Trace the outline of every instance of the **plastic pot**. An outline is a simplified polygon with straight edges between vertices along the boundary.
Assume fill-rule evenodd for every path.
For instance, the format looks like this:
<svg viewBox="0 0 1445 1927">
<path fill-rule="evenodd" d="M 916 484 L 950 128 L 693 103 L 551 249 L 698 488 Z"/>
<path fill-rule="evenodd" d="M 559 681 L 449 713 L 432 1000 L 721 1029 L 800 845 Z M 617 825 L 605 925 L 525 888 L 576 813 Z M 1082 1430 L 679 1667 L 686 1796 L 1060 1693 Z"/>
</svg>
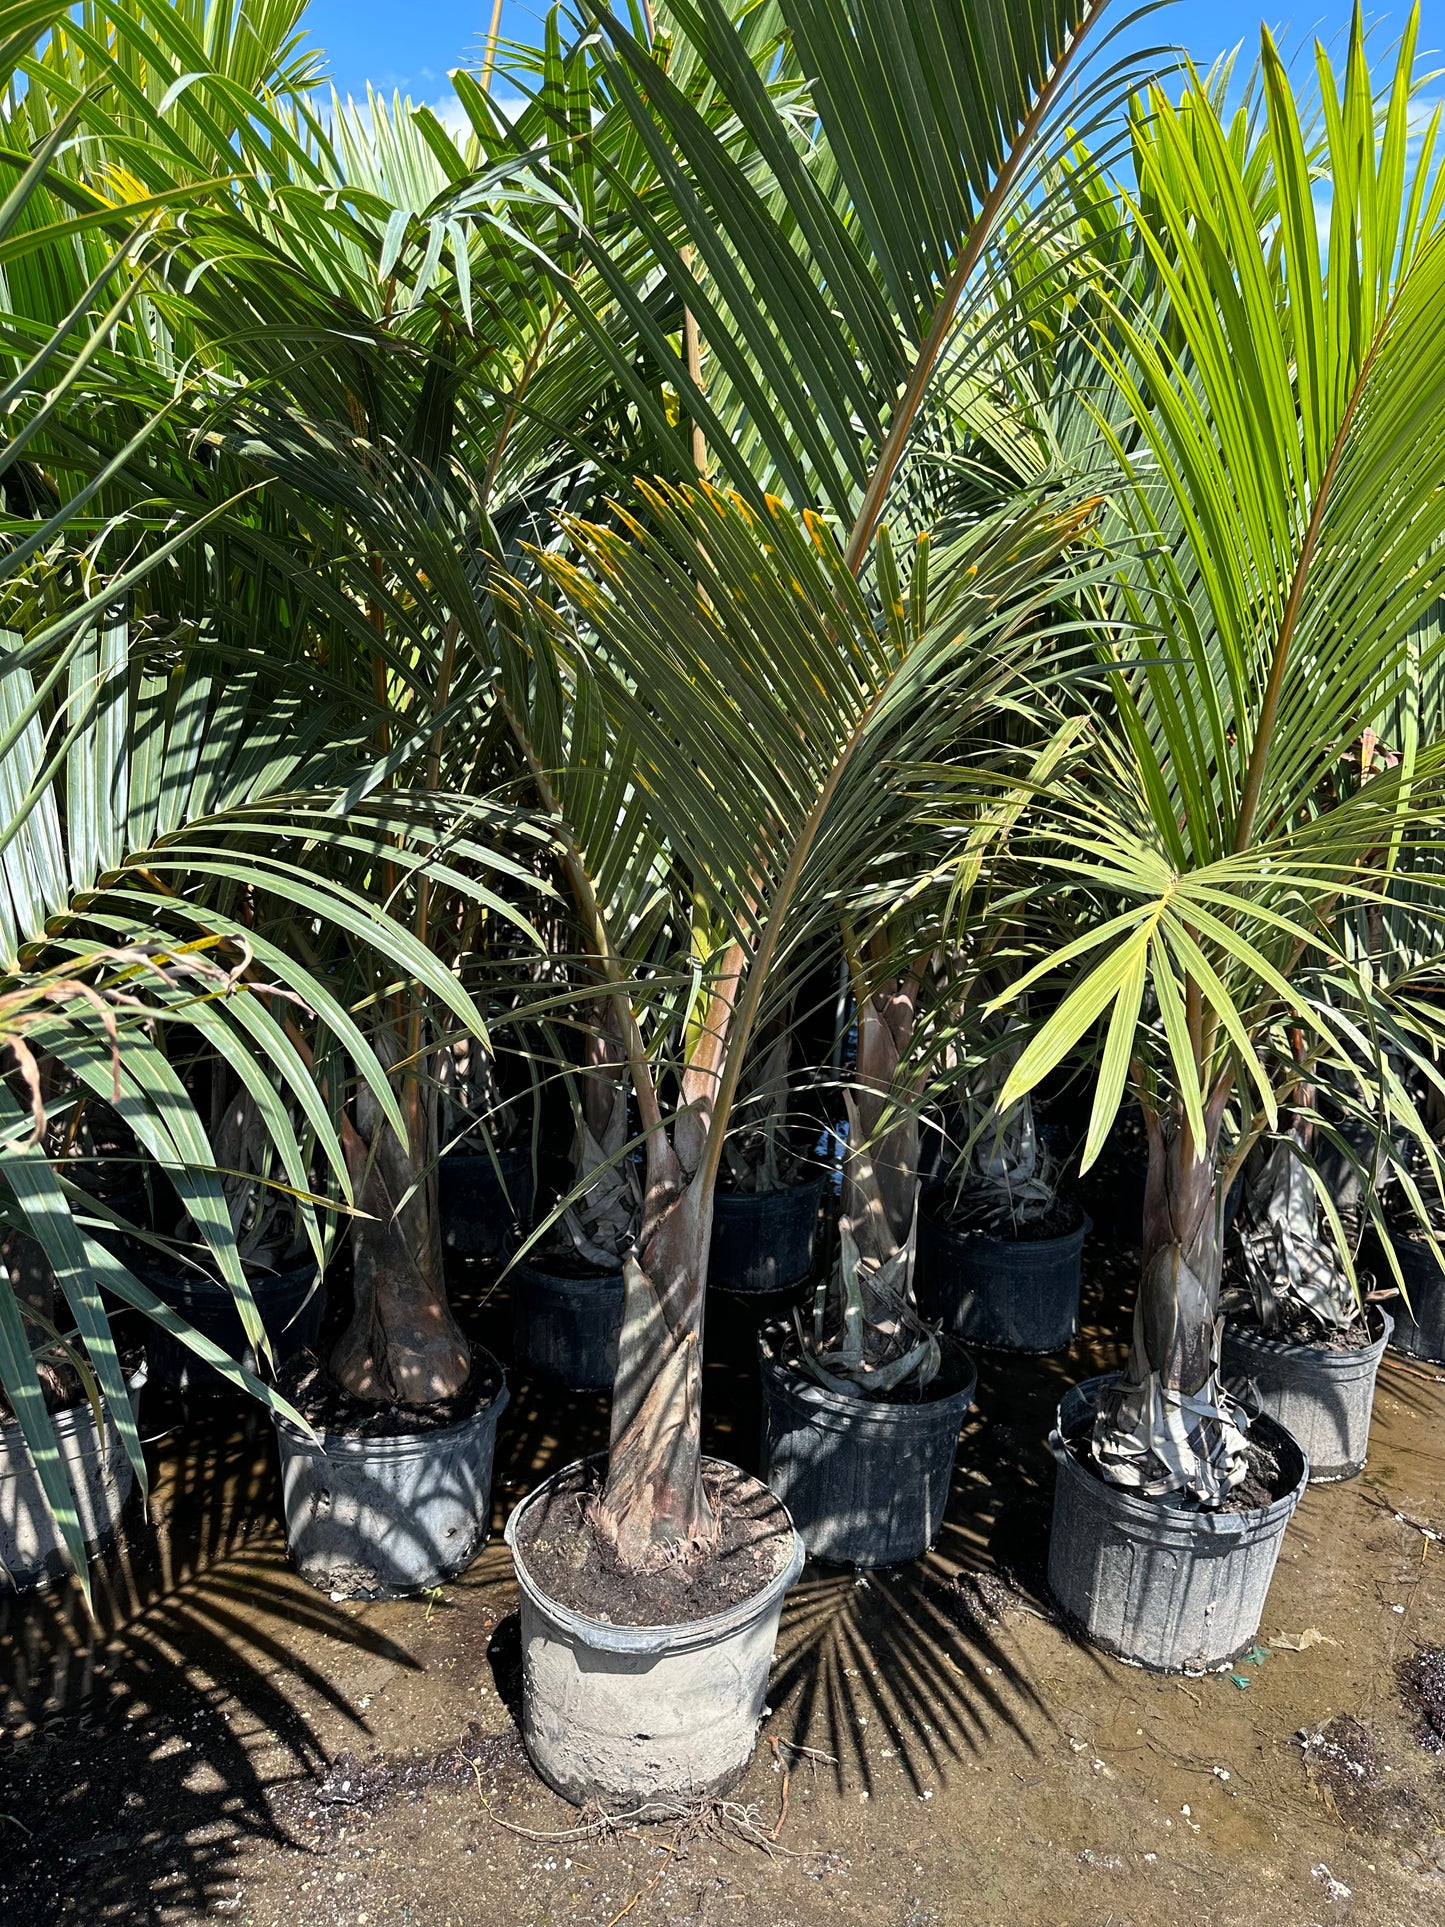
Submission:
<svg viewBox="0 0 1445 1927">
<path fill-rule="evenodd" d="M 532 1223 L 535 1183 L 530 1144 L 497 1150 L 494 1157 L 484 1149 L 459 1147 L 440 1159 L 437 1168 L 439 1218 L 445 1252 L 468 1258 L 498 1261 L 511 1255 Z"/>
<path fill-rule="evenodd" d="M 709 1798 L 730 1791 L 748 1766 L 762 1712 L 784 1596 L 803 1570 L 805 1547 L 795 1531 L 790 1555 L 765 1590 L 729 1610 L 689 1624 L 632 1628 L 592 1619 L 553 1600 L 536 1585 L 517 1548 L 517 1530 L 528 1508 L 554 1482 L 550 1480 L 515 1508 L 505 1528 L 520 1587 L 523 1667 L 523 1735 L 529 1755 L 545 1782 L 577 1805 L 592 1800 L 611 1807 L 634 1808 L 652 1800 Z"/>
<path fill-rule="evenodd" d="M 1395 1313 L 1395 1327 L 1390 1343 L 1394 1349 L 1426 1362 L 1445 1364 L 1445 1277 L 1429 1246 L 1421 1239 L 1400 1236 L 1393 1241 L 1408 1297 L 1408 1305 L 1402 1297 Z"/>
<path fill-rule="evenodd" d="M 131 1225 L 141 1229 L 149 1229 L 152 1214 L 151 1201 L 143 1183 L 128 1171 L 123 1182 L 104 1170 L 91 1183 L 79 1172 L 74 1173 L 74 1182 L 92 1198 L 103 1204 Z M 88 1233 L 95 1241 L 126 1262 L 129 1254 L 141 1256 L 145 1249 L 139 1241 L 107 1224 L 103 1226 L 98 1223 Z M 97 1210 L 95 1216 L 98 1221 L 102 1214 Z"/>
<path fill-rule="evenodd" d="M 954 1229 L 941 1213 L 942 1198 L 925 1199 L 919 1222 L 916 1287 L 920 1307 L 960 1341 L 1017 1352 L 1043 1354 L 1068 1347 L 1077 1334 L 1082 1273 L 1082 1249 L 1091 1224 L 1083 1212 L 1075 1229 L 1057 1238 L 1034 1240 L 982 1237 Z"/>
<path fill-rule="evenodd" d="M 58 1528 L 48 1508 L 38 1474 L 17 1420 L 12 1417 L 0 1424 L 0 1586 L 10 1582 L 19 1591 L 38 1590 L 69 1569 L 70 1561 Z M 80 1404 L 52 1416 L 63 1468 L 72 1491 L 86 1549 L 94 1552 L 112 1541 L 134 1485 L 134 1472 L 108 1411 L 99 1430 L 88 1399 Z M 133 1414 L 137 1413 L 147 1373 L 144 1361 L 126 1379 Z"/>
<path fill-rule="evenodd" d="M 436 1585 L 469 1567 L 485 1546 L 490 1530 L 492 1471 L 497 1424 L 509 1397 L 503 1376 L 500 1390 L 488 1405 L 462 1422 L 427 1432 L 373 1439 L 326 1432 L 317 1445 L 287 1420 L 275 1415 L 288 1550 L 301 1576 L 318 1589 L 355 1599 L 405 1596 Z"/>
<path fill-rule="evenodd" d="M 622 1270 L 578 1275 L 556 1274 L 541 1267 L 523 1264 L 516 1269 L 511 1280 L 514 1356 L 519 1366 L 559 1381 L 575 1391 L 611 1387 L 615 1375 L 624 1301 Z"/>
<path fill-rule="evenodd" d="M 1268 1337 L 1246 1327 L 1225 1326 L 1222 1355 L 1223 1374 L 1230 1390 L 1260 1408 L 1291 1433 L 1308 1458 L 1310 1483 L 1338 1482 L 1357 1475 L 1365 1463 L 1377 1371 L 1395 1321 L 1375 1306 L 1367 1314 L 1377 1336 L 1371 1346 L 1351 1351 L 1331 1351 L 1319 1346 Z"/>
<path fill-rule="evenodd" d="M 308 1262 L 282 1272 L 247 1272 L 248 1283 L 278 1365 L 304 1348 L 316 1348 L 326 1307 L 325 1285 L 318 1281 L 315 1262 Z M 257 1370 L 256 1350 L 248 1341 L 235 1300 L 227 1286 L 200 1272 L 163 1271 L 142 1267 L 139 1274 L 164 1302 L 248 1369 Z M 148 1350 L 156 1380 L 180 1392 L 212 1392 L 229 1388 L 228 1382 L 181 1341 L 155 1325 L 148 1335 Z"/>
<path fill-rule="evenodd" d="M 802 1282 L 812 1271 L 818 1217 L 825 1181 L 822 1174 L 773 1193 L 716 1192 L 709 1259 L 709 1285 L 737 1293 L 773 1292 Z"/>
<path fill-rule="evenodd" d="M 1190 1510 L 1139 1496 L 1105 1482 L 1075 1456 L 1070 1444 L 1089 1434 L 1101 1389 L 1113 1381 L 1113 1375 L 1086 1380 L 1065 1393 L 1050 1441 L 1058 1466 L 1049 1561 L 1049 1586 L 1068 1619 L 1097 1647 L 1126 1661 L 1160 1672 L 1200 1673 L 1224 1668 L 1254 1645 L 1284 1532 L 1308 1480 L 1308 1460 L 1292 1436 L 1266 1415 L 1253 1420 L 1251 1433 L 1278 1453 L 1289 1489 L 1269 1506 L 1229 1514 Z"/>
<path fill-rule="evenodd" d="M 921 1555 L 933 1541 L 944 1519 L 959 1436 L 976 1388 L 976 1369 L 967 1354 L 947 1340 L 939 1395 L 917 1404 L 869 1400 L 833 1393 L 784 1362 L 781 1348 L 789 1328 L 775 1323 L 760 1333 L 759 1350 L 763 1396 L 763 1455 L 767 1483 L 788 1508 L 811 1554 L 836 1563 L 872 1568 L 900 1564 Z"/>
</svg>

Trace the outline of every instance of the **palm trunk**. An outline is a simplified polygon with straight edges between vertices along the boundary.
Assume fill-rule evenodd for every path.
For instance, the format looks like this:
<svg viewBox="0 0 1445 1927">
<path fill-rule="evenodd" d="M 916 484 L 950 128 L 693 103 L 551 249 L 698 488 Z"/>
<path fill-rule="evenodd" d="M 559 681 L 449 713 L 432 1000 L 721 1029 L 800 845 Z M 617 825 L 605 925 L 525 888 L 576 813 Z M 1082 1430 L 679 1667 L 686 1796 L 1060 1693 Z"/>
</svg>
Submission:
<svg viewBox="0 0 1445 1927">
<path fill-rule="evenodd" d="M 360 1213 L 351 1228 L 354 1274 L 354 1312 L 350 1323 L 332 1351 L 331 1370 L 343 1388 L 361 1400 L 423 1405 L 456 1395 L 467 1382 L 471 1364 L 468 1344 L 450 1311 L 443 1278 L 442 1251 L 436 1199 L 434 1124 L 429 1127 L 430 1105 L 416 1106 L 415 1144 L 408 1146 L 397 1137 L 364 1087 L 357 1100 L 357 1125 L 345 1134 L 346 1155 Z"/>
<path fill-rule="evenodd" d="M 803 1366 L 827 1388 L 846 1396 L 885 1397 L 908 1382 L 922 1390 L 937 1374 L 940 1362 L 938 1339 L 917 1313 L 912 1294 L 919 1194 L 917 1087 L 900 1088 L 900 1070 L 914 1033 L 920 980 L 910 972 L 872 992 L 857 992 L 857 1092 L 844 1093 L 850 1129 L 844 1164 L 838 1259 L 830 1290 L 816 1299 L 811 1344 L 803 1349 Z M 885 1129 L 885 1121 L 896 1108 L 901 1112 Z"/>
<path fill-rule="evenodd" d="M 613 1392 L 608 1476 L 593 1512 L 594 1523 L 626 1568 L 646 1571 L 687 1555 L 712 1541 L 716 1526 L 702 1482 L 701 1427 L 702 1333 L 706 1263 L 711 1231 L 714 1186 L 703 1170 L 684 1183 L 680 1163 L 664 1139 L 659 1154 L 649 1151 L 648 1191 L 639 1253 L 624 1263 L 625 1306 Z"/>
<path fill-rule="evenodd" d="M 1148 1163 L 1143 1221 L 1143 1268 L 1136 1304 L 1129 1361 L 1120 1382 L 1100 1400 L 1092 1447 L 1101 1470 L 1111 1481 L 1155 1495 L 1188 1492 L 1205 1505 L 1217 1505 L 1244 1475 L 1243 1439 L 1217 1377 L 1221 1217 L 1217 1173 L 1220 1101 L 1206 1117 L 1205 1141 L 1199 1145 L 1179 1113 L 1148 1117 Z"/>
<path fill-rule="evenodd" d="M 646 1192 L 638 1254 L 624 1264 L 625 1303 L 613 1397 L 607 1481 L 592 1511 L 593 1524 L 626 1568 L 642 1572 L 691 1555 L 715 1541 L 716 1523 L 702 1482 L 701 1409 L 703 1313 L 719 1148 L 711 1143 L 714 1104 L 724 1069 L 744 960 L 740 946 L 732 945 L 720 970 L 701 1032 L 682 1079 L 682 1102 L 669 1135 L 654 1121 L 646 1141 Z M 645 1056 L 628 1054 L 645 1121 L 656 1118 L 656 1096 Z"/>
</svg>

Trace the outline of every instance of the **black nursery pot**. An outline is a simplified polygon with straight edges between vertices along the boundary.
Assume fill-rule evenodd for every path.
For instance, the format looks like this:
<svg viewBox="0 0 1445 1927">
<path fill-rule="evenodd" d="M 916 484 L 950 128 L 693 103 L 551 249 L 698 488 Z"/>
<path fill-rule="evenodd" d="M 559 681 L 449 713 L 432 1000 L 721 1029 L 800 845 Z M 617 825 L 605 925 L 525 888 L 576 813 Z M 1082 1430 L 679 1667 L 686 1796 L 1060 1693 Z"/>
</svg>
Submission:
<svg viewBox="0 0 1445 1927">
<path fill-rule="evenodd" d="M 1395 1326 L 1390 1342 L 1392 1348 L 1425 1362 L 1445 1364 L 1445 1277 L 1430 1248 L 1423 1240 L 1402 1236 L 1393 1241 L 1409 1301 L 1407 1306 L 1403 1298 L 1394 1310 Z M 1381 1266 L 1382 1277 L 1388 1268 Z"/>
<path fill-rule="evenodd" d="M 915 1282 L 920 1308 L 961 1341 L 1020 1353 L 1043 1354 L 1070 1346 L 1078 1330 L 1083 1245 L 1091 1225 L 1081 1208 L 1077 1226 L 1061 1237 L 1034 1240 L 992 1238 L 953 1228 L 944 1214 L 945 1195 L 936 1193 L 921 1202 Z"/>
<path fill-rule="evenodd" d="M 868 1400 L 833 1393 L 785 1362 L 783 1347 L 789 1328 L 778 1322 L 765 1326 L 758 1340 L 763 1393 L 763 1461 L 767 1483 L 787 1507 L 811 1554 L 832 1562 L 870 1568 L 898 1565 L 921 1555 L 937 1535 L 945 1514 L 959 1436 L 973 1398 L 977 1371 L 968 1355 L 946 1338 L 941 1371 L 925 1400 L 911 1403 Z"/>
<path fill-rule="evenodd" d="M 278 1365 L 303 1348 L 316 1349 L 326 1306 L 326 1292 L 312 1260 L 283 1272 L 248 1272 L 248 1283 Z M 248 1340 L 233 1296 L 221 1282 L 197 1272 L 164 1271 L 146 1267 L 140 1275 L 168 1306 L 253 1372 L 259 1365 L 254 1348 Z M 226 1379 L 179 1340 L 155 1325 L 147 1333 L 147 1352 L 154 1379 L 182 1392 L 228 1389 Z"/>
<path fill-rule="evenodd" d="M 1194 1510 L 1113 1486 L 1082 1461 L 1078 1448 L 1092 1428 L 1101 1392 L 1117 1375 L 1087 1379 L 1065 1392 L 1050 1442 L 1058 1467 L 1049 1557 L 1049 1586 L 1066 1617 L 1094 1645 L 1129 1663 L 1162 1672 L 1200 1673 L 1222 1669 L 1255 1643 L 1286 1526 L 1309 1478 L 1308 1459 L 1290 1433 L 1264 1414 L 1252 1421 L 1251 1436 L 1275 1452 L 1281 1472 L 1281 1494 L 1268 1505 L 1238 1512 Z"/>
<path fill-rule="evenodd" d="M 611 1387 L 615 1376 L 624 1303 L 622 1270 L 576 1275 L 554 1273 L 541 1266 L 522 1264 L 511 1276 L 514 1353 L 518 1365 L 580 1391 Z"/>
<path fill-rule="evenodd" d="M 818 1219 L 825 1181 L 822 1174 L 773 1193 L 719 1192 L 715 1194 L 709 1265 L 709 1285 L 737 1293 L 767 1293 L 790 1287 L 807 1278 L 812 1271 Z"/>
<path fill-rule="evenodd" d="M 1356 1350 L 1332 1350 L 1325 1346 L 1272 1337 L 1247 1327 L 1225 1325 L 1221 1367 L 1226 1384 L 1249 1405 L 1255 1403 L 1293 1436 L 1308 1457 L 1311 1483 L 1331 1483 L 1355 1477 L 1365 1465 L 1378 1366 L 1394 1325 L 1391 1317 L 1377 1306 L 1367 1308 L 1372 1343 Z"/>
<path fill-rule="evenodd" d="M 460 1146 L 443 1156 L 437 1167 L 439 1217 L 445 1253 L 474 1259 L 501 1260 L 512 1254 L 533 1221 L 534 1177 L 530 1144 L 496 1150 L 495 1157 L 484 1149 Z"/>
</svg>

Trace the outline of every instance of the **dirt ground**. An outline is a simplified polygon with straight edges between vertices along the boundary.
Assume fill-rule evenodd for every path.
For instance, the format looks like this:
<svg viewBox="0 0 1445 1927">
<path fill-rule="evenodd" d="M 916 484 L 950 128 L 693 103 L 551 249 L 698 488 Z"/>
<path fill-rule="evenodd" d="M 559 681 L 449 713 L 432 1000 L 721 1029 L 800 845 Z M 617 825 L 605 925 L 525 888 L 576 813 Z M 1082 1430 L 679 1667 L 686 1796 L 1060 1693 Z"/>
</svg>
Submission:
<svg viewBox="0 0 1445 1927">
<path fill-rule="evenodd" d="M 945 1532 L 925 1561 L 870 1578 L 811 1565 L 786 1606 L 768 1714 L 750 1774 L 727 1809 L 600 1837 L 533 1777 L 519 1741 L 516 1591 L 499 1537 L 465 1577 L 420 1600 L 353 1606 L 308 1590 L 285 1564 L 268 1430 L 242 1408 L 147 1407 L 158 1470 L 149 1526 L 138 1513 L 98 1576 L 102 1635 L 89 1635 L 73 1588 L 0 1606 L 5 1732 L 0 1744 L 0 1919 L 5 1927 L 230 1920 L 256 1927 L 658 1927 L 661 1922 L 726 1927 L 1142 1927 L 1404 1926 L 1445 1921 L 1445 1756 L 1425 1749 L 1398 1668 L 1445 1638 L 1445 1519 L 1445 1374 L 1388 1359 L 1381 1377 L 1369 1467 L 1355 1483 L 1308 1493 L 1289 1532 L 1256 1651 L 1233 1675 L 1159 1679 L 1092 1653 L 1053 1623 L 1043 1579 L 1053 1470 L 1044 1441 L 1061 1387 L 1115 1361 L 1127 1262 L 1090 1270 L 1085 1335 L 1069 1355 L 1022 1361 L 981 1354 L 977 1409 L 962 1442 Z M 495 1524 L 539 1475 L 604 1440 L 605 1400 L 551 1396 L 520 1381 L 499 1444 Z M 709 1449 L 755 1464 L 758 1414 L 744 1315 L 719 1301 L 709 1330 Z M 471 1316 L 504 1357 L 505 1296 L 471 1280 Z"/>
</svg>

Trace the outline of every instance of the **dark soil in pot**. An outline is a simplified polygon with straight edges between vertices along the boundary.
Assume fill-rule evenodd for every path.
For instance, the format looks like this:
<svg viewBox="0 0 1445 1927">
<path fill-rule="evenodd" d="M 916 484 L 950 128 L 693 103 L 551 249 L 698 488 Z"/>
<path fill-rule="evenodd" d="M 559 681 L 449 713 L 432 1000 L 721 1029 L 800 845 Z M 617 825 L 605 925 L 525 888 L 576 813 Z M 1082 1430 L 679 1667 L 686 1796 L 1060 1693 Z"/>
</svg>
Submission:
<svg viewBox="0 0 1445 1927">
<path fill-rule="evenodd" d="M 448 1255 L 495 1261 L 510 1256 L 533 1223 L 535 1183 L 531 1145 L 527 1143 L 490 1152 L 464 1143 L 442 1157 L 437 1165 L 438 1205 L 444 1247 Z"/>
<path fill-rule="evenodd" d="M 811 1275 L 825 1178 L 820 1173 L 771 1193 L 718 1190 L 715 1196 L 709 1263 L 709 1285 L 715 1288 L 740 1293 L 773 1292 L 799 1284 Z"/>
<path fill-rule="evenodd" d="M 309 1256 L 305 1263 L 277 1272 L 246 1267 L 247 1280 L 278 1365 L 317 1343 L 326 1309 L 326 1291 Z M 172 1309 L 251 1371 L 259 1364 L 229 1287 L 199 1271 L 166 1270 L 150 1265 L 137 1265 L 137 1275 Z M 156 1380 L 178 1391 L 211 1393 L 231 1389 L 224 1378 L 180 1340 L 155 1325 L 148 1336 L 148 1350 Z"/>
<path fill-rule="evenodd" d="M 1077 1335 L 1084 1241 L 1091 1226 L 1077 1200 L 1057 1197 L 1044 1217 L 1003 1238 L 978 1229 L 951 1211 L 951 1193 L 937 1191 L 923 1199 L 919 1222 L 916 1286 L 920 1308 L 962 1342 L 1027 1353 L 1046 1353 L 1068 1347 Z"/>
<path fill-rule="evenodd" d="M 1050 1442 L 1058 1466 L 1049 1557 L 1049 1585 L 1065 1616 L 1091 1643 L 1120 1658 L 1156 1671 L 1193 1673 L 1221 1669 L 1254 1644 L 1286 1526 L 1308 1479 L 1308 1461 L 1291 1435 L 1265 1415 L 1251 1424 L 1251 1476 L 1219 1511 L 1142 1496 L 1106 1482 L 1089 1456 L 1088 1443 L 1100 1391 L 1112 1379 L 1096 1377 L 1066 1392 Z"/>
<path fill-rule="evenodd" d="M 518 1265 L 510 1276 L 514 1357 L 519 1367 L 554 1380 L 576 1391 L 610 1388 L 615 1374 L 624 1302 L 623 1271 L 601 1271 L 568 1259 L 568 1254 L 547 1252 L 537 1262 Z"/>
<path fill-rule="evenodd" d="M 87 1392 L 78 1372 L 68 1363 L 50 1362 L 38 1380 L 46 1412 L 53 1416 L 76 1410 L 89 1404 Z M 117 1352 L 119 1364 L 127 1383 L 144 1384 L 149 1376 L 146 1349 L 138 1342 L 118 1343 Z M 14 1420 L 14 1410 L 4 1390 L 0 1387 L 0 1424 Z"/>
<path fill-rule="evenodd" d="M 399 1402 L 384 1404 L 355 1398 L 337 1382 L 326 1363 L 308 1351 L 293 1356 L 276 1374 L 276 1388 L 319 1434 L 346 1439 L 375 1439 L 420 1436 L 465 1422 L 492 1403 L 505 1385 L 505 1371 L 491 1354 L 474 1347 L 471 1373 L 461 1391 L 449 1398 L 418 1405 Z"/>
<path fill-rule="evenodd" d="M 606 1467 L 600 1456 L 568 1468 L 545 1486 L 518 1526 L 514 1549 L 539 1587 L 555 1602 L 587 1617 L 617 1626 L 673 1626 L 718 1615 L 762 1593 L 785 1563 L 792 1549 L 793 1528 L 785 1510 L 768 1488 L 726 1462 L 709 1461 L 703 1482 L 718 1527 L 716 1543 L 695 1560 L 673 1562 L 643 1576 L 622 1569 L 587 1522 L 587 1509 L 602 1490 Z"/>
<path fill-rule="evenodd" d="M 836 1563 L 867 1567 L 896 1565 L 920 1556 L 937 1534 L 946 1508 L 959 1435 L 973 1398 L 977 1372 L 966 1352 L 945 1337 L 942 1369 L 920 1397 L 870 1400 L 832 1393 L 799 1367 L 796 1335 L 789 1326 L 774 1322 L 759 1334 L 759 1353 L 763 1391 L 763 1462 L 768 1483 L 788 1508 L 811 1554 Z"/>
<path fill-rule="evenodd" d="M 1365 1318 L 1326 1338 L 1313 1335 L 1306 1321 L 1279 1336 L 1266 1336 L 1256 1325 L 1241 1321 L 1226 1325 L 1221 1366 L 1226 1383 L 1252 1409 L 1262 1409 L 1294 1436 L 1309 1459 L 1311 1483 L 1334 1482 L 1356 1476 L 1365 1463 L 1378 1367 L 1394 1323 L 1378 1306 L 1368 1306 Z"/>
<path fill-rule="evenodd" d="M 276 1418 L 288 1549 L 303 1578 L 320 1589 L 352 1598 L 396 1597 L 426 1589 L 463 1570 L 479 1555 L 489 1536 L 493 1460 L 497 1425 L 508 1399 L 503 1369 L 489 1354 L 474 1346 L 472 1376 L 456 1398 L 424 1406 L 379 1406 L 350 1398 L 315 1359 L 302 1361 L 283 1377 L 281 1388 L 320 1434 L 318 1445 L 285 1419 Z"/>
</svg>

